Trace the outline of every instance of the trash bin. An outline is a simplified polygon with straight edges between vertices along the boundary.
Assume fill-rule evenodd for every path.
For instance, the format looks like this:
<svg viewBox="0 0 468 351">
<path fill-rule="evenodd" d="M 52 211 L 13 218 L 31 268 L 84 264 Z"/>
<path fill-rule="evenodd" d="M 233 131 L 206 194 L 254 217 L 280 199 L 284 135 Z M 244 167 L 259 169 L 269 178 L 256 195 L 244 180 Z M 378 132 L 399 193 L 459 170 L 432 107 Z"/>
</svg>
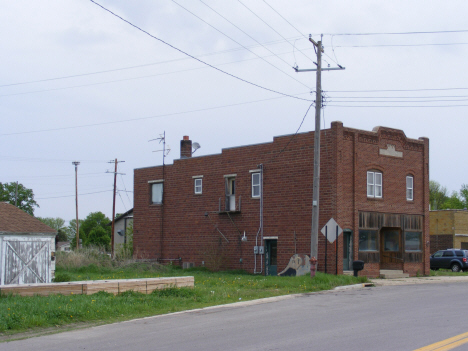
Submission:
<svg viewBox="0 0 468 351">
<path fill-rule="evenodd" d="M 364 261 L 358 260 L 354 261 L 353 262 L 353 266 L 354 276 L 357 277 L 358 277 L 358 271 L 360 271 L 364 269 Z"/>
</svg>

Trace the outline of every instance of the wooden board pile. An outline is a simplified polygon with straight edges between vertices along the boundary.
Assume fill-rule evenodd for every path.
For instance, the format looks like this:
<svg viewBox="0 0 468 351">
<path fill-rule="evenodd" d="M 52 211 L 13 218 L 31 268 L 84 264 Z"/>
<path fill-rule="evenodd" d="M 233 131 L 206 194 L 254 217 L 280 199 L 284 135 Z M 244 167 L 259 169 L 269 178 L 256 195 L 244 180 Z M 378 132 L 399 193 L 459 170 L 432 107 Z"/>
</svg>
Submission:
<svg viewBox="0 0 468 351">
<path fill-rule="evenodd" d="M 90 295 L 102 291 L 114 294 L 118 294 L 130 290 L 137 292 L 148 294 L 157 289 L 163 289 L 171 287 L 194 287 L 194 276 L 189 276 L 185 277 L 173 277 L 155 278 L 133 279 L 83 281 L 59 283 L 39 284 L 20 284 L 0 286 L 0 294 L 15 294 L 23 296 L 32 296 L 36 295 L 47 296 L 52 294 L 73 295 L 83 294 Z"/>
</svg>

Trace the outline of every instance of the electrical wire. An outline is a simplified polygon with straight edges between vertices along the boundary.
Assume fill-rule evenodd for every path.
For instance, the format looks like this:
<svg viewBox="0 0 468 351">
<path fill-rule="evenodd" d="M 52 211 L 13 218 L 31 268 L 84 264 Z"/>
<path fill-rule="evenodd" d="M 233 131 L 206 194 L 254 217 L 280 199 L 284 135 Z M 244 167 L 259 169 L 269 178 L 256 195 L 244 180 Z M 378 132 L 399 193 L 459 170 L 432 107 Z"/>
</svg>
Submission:
<svg viewBox="0 0 468 351">
<path fill-rule="evenodd" d="M 467 41 L 461 43 L 439 43 L 417 44 L 386 44 L 364 45 L 348 45 L 336 46 L 336 48 L 361 48 L 380 47 L 415 47 L 436 46 L 445 46 L 464 45 L 468 45 Z"/>
<path fill-rule="evenodd" d="M 367 100 L 352 101 L 332 100 L 332 102 L 337 103 L 365 103 L 363 102 L 376 103 L 380 102 L 383 103 L 415 103 L 415 102 L 419 103 L 423 103 L 444 102 L 451 102 L 464 101 L 468 101 L 468 99 L 434 99 L 432 100 L 396 100 L 392 101 L 384 100 L 373 100 L 365 101 Z"/>
<path fill-rule="evenodd" d="M 126 195 L 128 199 L 130 205 L 132 205 L 132 201 L 131 201 L 129 196 L 128 195 L 128 194 L 125 183 L 122 173 L 119 173 L 121 179 L 125 192 Z M 118 165 L 117 167 L 119 167 Z"/>
<path fill-rule="evenodd" d="M 433 88 L 411 89 L 381 89 L 359 90 L 329 90 L 326 92 L 341 93 L 350 93 L 367 92 L 371 93 L 376 92 L 406 92 L 427 91 L 441 91 L 462 90 L 468 90 L 468 88 L 456 87 L 458 88 Z"/>
<path fill-rule="evenodd" d="M 174 3 L 192 15 L 212 28 L 237 44 L 243 47 L 254 55 L 261 59 L 268 64 L 277 70 L 286 75 L 292 79 L 298 82 L 302 85 L 310 89 L 310 87 L 300 81 L 282 70 L 270 62 L 262 58 L 257 54 L 246 47 L 242 44 L 226 34 L 203 19 L 174 0 L 170 0 Z M 261 45 L 258 41 L 234 24 L 225 17 L 201 0 L 198 0 L 203 4 L 219 16 L 249 37 L 253 40 L 258 44 Z M 288 62 L 278 56 L 273 52 L 269 49 L 263 45 L 264 48 L 284 62 L 289 66 L 290 66 Z"/>
<path fill-rule="evenodd" d="M 94 123 L 75 126 L 61 127 L 46 129 L 30 131 L 7 133 L 0 134 L 0 136 L 9 136 L 25 134 L 29 134 L 47 132 L 66 130 L 90 127 L 107 125 L 121 123 L 132 122 L 144 120 L 174 116 L 187 114 L 192 113 L 208 111 L 229 107 L 239 106 L 254 103 L 268 101 L 285 98 L 285 96 L 278 97 L 264 99 L 249 101 L 245 102 L 219 106 L 198 109 L 178 112 L 137 118 L 114 121 Z M 309 94 L 309 92 L 305 93 L 301 93 L 296 95 L 302 95 Z M 97 162 L 109 162 L 107 161 L 94 161 Z M 301 100 L 309 101 L 311 100 L 302 99 Z M 70 162 L 68 159 L 66 162 Z"/>
<path fill-rule="evenodd" d="M 25 95 L 39 93 L 63 90 L 93 86 L 128 81 L 154 77 L 172 74 L 176 73 L 180 73 L 198 70 L 204 69 L 208 68 L 204 66 L 204 67 L 191 68 L 187 69 L 168 72 L 154 74 L 134 77 L 120 79 L 108 81 L 92 83 L 83 84 L 65 87 L 53 88 L 45 89 L 14 93 L 6 94 L 1 94 L 0 97 L 5 97 L 21 95 Z M 258 58 L 249 58 L 247 59 L 237 60 L 224 63 L 215 66 L 221 66 L 236 63 L 248 61 L 252 60 L 256 60 Z M 289 52 L 280 53 L 279 55 L 291 53 Z M 265 57 L 270 57 L 276 55 L 272 55 L 262 56 Z"/>
<path fill-rule="evenodd" d="M 436 34 L 457 33 L 464 33 L 468 32 L 468 28 L 467 30 L 457 30 L 435 31 L 424 31 L 402 32 L 386 32 L 354 33 L 327 33 L 323 35 L 345 36 L 363 36 L 384 35 L 409 35 L 430 34 Z"/>
<path fill-rule="evenodd" d="M 268 88 L 259 85 L 255 83 L 251 82 L 227 72 L 220 69 L 192 55 L 159 38 L 146 31 L 134 24 L 113 12 L 102 5 L 93 0 L 89 0 L 89 1 L 105 10 L 117 18 L 123 21 L 138 30 L 144 33 L 154 39 L 164 44 L 185 55 L 219 72 L 229 76 L 243 82 L 261 89 L 281 95 L 296 99 L 309 101 L 308 100 L 300 98 Z"/>
<path fill-rule="evenodd" d="M 262 1 L 268 6 L 276 13 L 285 21 L 293 28 L 302 36 L 307 39 L 307 37 L 300 31 L 290 22 L 276 10 L 268 3 L 264 0 Z"/>
<path fill-rule="evenodd" d="M 283 153 L 292 141 L 295 138 L 299 131 L 310 109 L 314 104 L 313 102 L 312 104 L 310 104 L 305 114 L 304 115 L 302 120 L 299 126 L 296 131 L 291 137 L 287 144 L 286 145 L 279 153 L 274 155 L 268 162 L 268 163 L 272 161 L 277 157 Z"/>
<path fill-rule="evenodd" d="M 71 195 L 61 196 L 54 197 L 51 197 L 35 198 L 36 200 L 53 199 L 60 198 L 75 197 L 75 194 Z M 86 193 L 82 193 L 78 194 L 79 196 L 95 194 L 107 192 L 111 192 L 114 190 L 107 190 L 103 191 L 94 192 Z"/>
<path fill-rule="evenodd" d="M 380 105 L 376 106 L 370 105 L 362 105 L 358 106 L 354 105 L 335 105 L 331 104 L 327 106 L 334 107 L 349 107 L 370 108 L 391 108 L 389 107 L 396 108 L 437 108 L 458 107 L 468 107 L 468 105 L 413 105 L 409 106 L 407 105 L 403 106 L 395 105 Z"/>
<path fill-rule="evenodd" d="M 49 78 L 28 81 L 22 82 L 11 83 L 0 85 L 0 88 L 37 83 L 53 81 L 88 76 L 101 74 L 114 72 L 146 67 L 163 64 L 187 60 L 192 59 L 189 57 L 184 57 L 186 58 L 181 58 L 161 61 L 157 62 L 131 66 L 117 68 L 108 70 L 104 70 L 92 72 Z M 243 46 L 238 48 L 229 49 L 198 55 L 197 58 L 216 55 L 238 51 L 246 49 Z M 251 45 L 246 48 L 253 48 L 265 45 L 274 45 L 283 42 L 283 40 L 274 40 L 276 41 L 271 41 L 260 44 Z M 287 41 L 297 39 L 295 38 L 286 39 Z M 240 62 L 239 60 L 234 62 Z"/>
<path fill-rule="evenodd" d="M 116 191 L 117 189 L 117 194 L 118 194 L 123 206 L 124 206 L 125 212 L 127 212 L 127 208 L 126 205 L 125 205 L 119 190 L 117 188 Z"/>
<path fill-rule="evenodd" d="M 295 47 L 296 46 L 291 43 L 280 33 L 259 16 L 252 10 L 240 0 L 237 1 L 242 5 L 250 12 L 255 16 L 267 26 L 277 34 L 284 40 L 290 44 L 294 49 Z M 301 50 L 297 49 L 300 53 L 312 62 L 314 62 L 310 57 L 304 54 Z"/>
</svg>

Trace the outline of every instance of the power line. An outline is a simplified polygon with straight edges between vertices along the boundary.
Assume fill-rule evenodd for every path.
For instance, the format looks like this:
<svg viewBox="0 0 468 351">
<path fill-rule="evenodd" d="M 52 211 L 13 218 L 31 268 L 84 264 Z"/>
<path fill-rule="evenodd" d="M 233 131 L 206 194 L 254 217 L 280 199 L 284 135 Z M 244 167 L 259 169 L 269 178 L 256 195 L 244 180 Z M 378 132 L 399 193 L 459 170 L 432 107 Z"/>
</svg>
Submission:
<svg viewBox="0 0 468 351">
<path fill-rule="evenodd" d="M 468 45 L 468 43 L 466 42 L 462 42 L 460 43 L 439 43 L 417 44 L 385 44 L 363 45 L 351 45 L 335 46 L 335 48 L 357 48 L 376 47 L 414 47 L 435 46 L 445 46 L 464 45 Z"/>
<path fill-rule="evenodd" d="M 467 30 L 457 30 L 435 31 L 420 31 L 398 32 L 380 32 L 358 33 L 327 33 L 323 35 L 344 36 L 363 36 L 384 35 L 409 35 L 430 34 L 436 34 L 457 33 L 464 33 L 468 32 L 468 28 Z"/>
<path fill-rule="evenodd" d="M 75 197 L 74 193 L 73 195 L 69 195 L 63 196 L 52 197 L 36 198 L 38 200 L 50 199 L 61 198 L 71 197 Z M 114 191 L 112 190 L 106 190 L 104 191 L 93 192 L 87 193 L 81 193 L 77 195 L 88 195 L 101 193 Z"/>
<path fill-rule="evenodd" d="M 411 89 L 381 89 L 359 90 L 329 90 L 326 92 L 339 93 L 353 93 L 364 92 L 368 93 L 379 92 L 406 92 L 427 91 L 440 91 L 461 90 L 468 90 L 468 88 L 456 87 L 458 88 L 433 88 Z"/>
<path fill-rule="evenodd" d="M 26 161 L 30 162 L 33 161 L 42 162 L 63 163 L 68 163 L 71 161 L 69 160 L 50 159 L 40 158 L 21 157 L 3 156 L 0 155 L 0 158 L 3 158 L 8 161 Z M 101 163 L 106 162 L 108 161 L 92 160 L 80 160 L 80 162 L 91 163 Z M 0 134 L 3 135 L 9 135 L 7 134 Z"/>
<path fill-rule="evenodd" d="M 78 88 L 93 86 L 101 85 L 105 84 L 121 82 L 135 80 L 146 78 L 161 76 L 170 74 L 186 72 L 204 69 L 208 67 L 199 67 L 187 69 L 168 72 L 154 74 L 135 77 L 118 79 L 109 81 L 100 82 L 83 84 L 65 87 L 53 88 L 37 90 L 16 93 L 6 94 L 0 95 L 0 97 L 5 97 L 21 95 L 25 95 L 37 93 L 56 91 Z M 250 58 L 246 59 L 232 61 L 220 64 L 215 66 L 220 66 L 225 65 L 242 62 L 258 59 L 256 58 Z M 264 57 L 276 56 L 274 54 L 272 55 L 262 56 Z M 279 54 L 279 55 L 290 53 L 290 51 Z"/>
<path fill-rule="evenodd" d="M 419 103 L 423 103 L 444 102 L 449 102 L 464 101 L 468 101 L 468 99 L 434 99 L 432 100 L 398 100 L 392 101 L 384 100 L 378 101 L 380 100 L 371 100 L 367 101 L 365 100 L 353 101 L 349 101 L 331 100 L 331 102 L 346 103 L 365 103 L 363 102 L 376 103 L 380 102 L 385 103 L 402 103 L 400 102 L 409 103 L 415 103 L 415 102 Z"/>
<path fill-rule="evenodd" d="M 237 1 L 242 5 L 250 12 L 255 16 L 267 26 L 277 34 L 284 40 L 294 47 L 295 49 L 295 46 L 291 43 L 280 33 L 275 29 L 259 16 L 252 10 L 240 0 Z M 314 61 L 308 56 L 304 54 L 301 50 L 297 49 L 302 54 L 312 62 Z"/>
<path fill-rule="evenodd" d="M 391 108 L 389 107 L 396 108 L 438 108 L 459 107 L 468 107 L 468 105 L 412 105 L 410 106 L 406 105 L 402 106 L 396 105 L 358 105 L 360 106 L 352 105 L 338 105 L 330 104 L 327 106 L 332 107 L 349 107 L 370 108 Z"/>
<path fill-rule="evenodd" d="M 367 98 L 372 99 L 376 99 L 380 98 L 385 99 L 396 99 L 394 98 L 410 99 L 414 98 L 421 99 L 442 98 L 461 98 L 465 97 L 468 98 L 468 95 L 434 95 L 432 96 L 358 96 L 334 96 L 334 98 L 341 98 L 348 99 L 346 98 L 361 99 Z"/>
<path fill-rule="evenodd" d="M 189 57 L 184 57 L 186 58 L 181 58 L 162 61 L 151 63 L 144 64 L 118 68 L 78 74 L 63 76 L 41 79 L 22 82 L 11 83 L 7 84 L 0 85 L 0 87 L 6 87 L 22 85 L 52 81 L 74 78 L 95 75 L 120 71 L 128 70 L 145 67 L 169 63 L 187 60 L 192 59 Z M 197 57 L 203 57 L 210 56 L 244 50 L 245 50 L 244 47 L 229 49 L 198 55 Z M 262 44 L 257 44 L 246 47 L 248 48 L 253 48 L 264 45 L 274 45 L 283 42 L 283 40 L 277 40 L 266 42 Z M 286 39 L 287 41 L 296 39 L 296 37 L 292 38 Z M 242 62 L 240 61 L 232 61 L 235 62 Z"/>
<path fill-rule="evenodd" d="M 144 33 L 154 39 L 164 44 L 185 55 L 205 65 L 214 69 L 215 70 L 231 77 L 248 84 L 259 88 L 268 91 L 281 95 L 289 97 L 296 99 L 308 101 L 308 100 L 300 98 L 284 93 L 271 89 L 261 86 L 255 83 L 251 82 L 227 72 L 220 69 L 180 49 L 157 37 L 153 35 L 120 16 L 93 0 L 89 1 L 100 7 L 104 10 L 140 31 Z"/>
<path fill-rule="evenodd" d="M 268 163 L 283 153 L 292 141 L 295 138 L 299 131 L 310 109 L 314 104 L 315 103 L 311 103 L 305 113 L 301 122 L 295 133 L 293 134 L 288 142 L 285 146 L 279 153 L 274 155 L 268 162 Z"/>
<path fill-rule="evenodd" d="M 308 38 L 300 31 L 290 22 L 276 10 L 268 3 L 264 0 L 262 1 L 268 6 L 276 13 L 285 21 L 292 27 L 302 36 L 306 39 Z"/>
<path fill-rule="evenodd" d="M 278 97 L 249 101 L 245 102 L 226 105 L 205 108 L 171 113 L 137 118 L 115 121 L 94 123 L 75 126 L 54 128 L 38 130 L 30 131 L 7 133 L 0 134 L 0 136 L 7 136 L 36 133 L 57 131 L 98 126 L 129 122 L 132 122 L 157 118 L 160 118 L 174 116 L 192 113 L 201 112 L 229 107 L 239 106 L 248 104 L 273 100 L 280 99 L 284 98 L 285 96 Z M 302 93 L 298 95 L 310 94 L 308 93 Z M 300 100 L 310 101 L 311 100 L 301 99 Z M 106 161 L 98 161 L 101 162 L 108 162 Z"/>
<path fill-rule="evenodd" d="M 270 62 L 266 60 L 257 54 L 246 47 L 242 44 L 226 34 L 203 19 L 174 0 L 171 1 L 192 15 L 212 28 L 237 44 L 243 47 L 254 55 L 261 59 L 268 64 L 297 82 L 306 87 L 309 88 L 309 87 L 297 79 L 282 70 Z M 203 4 L 214 12 L 219 16 L 228 22 L 260 45 L 262 45 L 259 42 L 249 35 L 218 12 L 208 5 L 201 0 L 198 0 Z M 262 46 L 266 49 L 271 53 L 276 56 L 284 62 L 289 66 L 289 63 L 279 57 L 274 53 L 270 50 L 264 46 Z"/>
</svg>

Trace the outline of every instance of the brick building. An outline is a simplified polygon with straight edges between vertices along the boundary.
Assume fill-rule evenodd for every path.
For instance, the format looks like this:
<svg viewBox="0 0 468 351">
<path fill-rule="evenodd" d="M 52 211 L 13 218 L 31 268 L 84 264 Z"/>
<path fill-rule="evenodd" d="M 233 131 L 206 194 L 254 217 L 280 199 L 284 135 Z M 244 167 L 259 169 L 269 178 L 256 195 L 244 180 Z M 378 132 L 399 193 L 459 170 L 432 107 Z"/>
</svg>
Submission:
<svg viewBox="0 0 468 351">
<path fill-rule="evenodd" d="M 456 248 L 468 250 L 468 210 L 450 210 L 434 210 L 429 212 L 430 224 L 430 254 L 437 252 L 435 251 L 451 248 Z"/>
<path fill-rule="evenodd" d="M 310 252 L 314 132 L 275 137 L 274 142 L 223 149 L 221 154 L 192 157 L 191 141 L 186 136 L 181 142 L 181 158 L 171 165 L 134 169 L 134 250 L 137 258 L 147 258 L 189 266 L 205 265 L 212 268 L 244 269 L 250 272 L 265 274 L 276 274 L 286 270 L 290 261 L 307 259 Z M 378 276 L 380 269 L 397 269 L 413 275 L 418 273 L 429 274 L 429 142 L 428 138 L 408 139 L 402 130 L 379 127 L 366 131 L 343 127 L 342 122 L 333 122 L 330 129 L 321 130 L 321 164 L 319 229 L 333 217 L 343 230 L 335 245 L 327 243 L 324 236 L 319 232 L 318 270 L 335 274 L 352 269 L 352 260 L 364 260 L 365 268 L 361 274 L 373 277 Z"/>
</svg>

